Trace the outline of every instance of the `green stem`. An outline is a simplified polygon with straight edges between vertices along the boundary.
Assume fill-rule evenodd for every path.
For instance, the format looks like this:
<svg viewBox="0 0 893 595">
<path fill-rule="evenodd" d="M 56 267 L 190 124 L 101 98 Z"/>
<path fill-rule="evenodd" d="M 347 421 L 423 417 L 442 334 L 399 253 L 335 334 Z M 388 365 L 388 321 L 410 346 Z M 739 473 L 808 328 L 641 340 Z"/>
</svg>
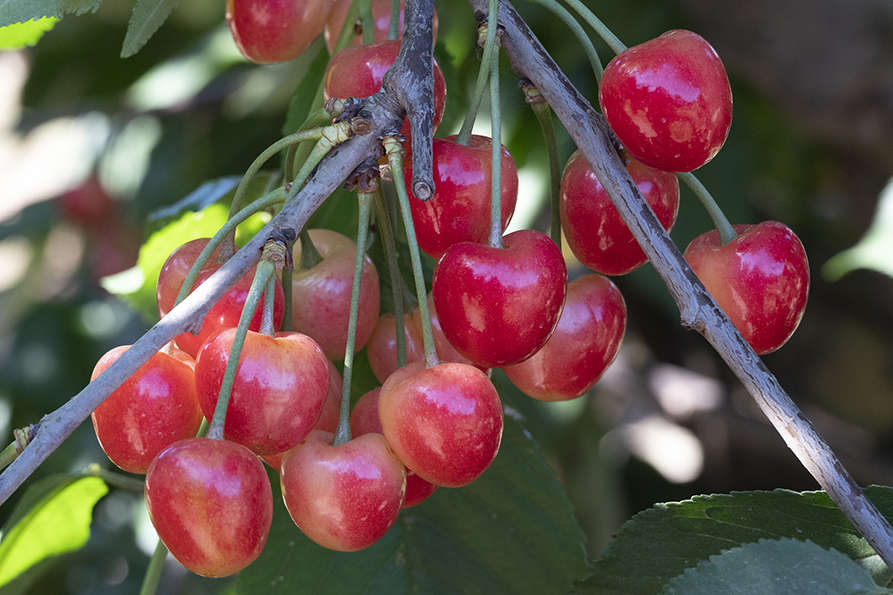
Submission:
<svg viewBox="0 0 893 595">
<path fill-rule="evenodd" d="M 196 279 L 207 262 L 215 248 L 240 224 L 255 213 L 284 201 L 286 197 L 285 189 L 281 187 L 268 194 L 256 200 L 233 216 L 218 230 L 199 255 L 183 282 L 174 304 L 180 304 L 189 294 Z"/>
<path fill-rule="evenodd" d="M 207 436 L 213 439 L 223 439 L 225 418 L 235 379 L 242 349 L 248 332 L 248 328 L 269 278 L 275 274 L 275 263 L 267 259 L 262 259 L 258 265 L 257 270 L 240 317 L 227 363 L 217 403 Z"/>
<path fill-rule="evenodd" d="M 490 66 L 490 101 L 491 123 L 491 213 L 489 246 L 503 248 L 503 235 L 501 209 L 501 168 L 502 160 L 500 96 L 499 81 L 499 52 L 492 52 Z M 490 15 L 497 15 L 497 23 L 499 0 L 490 0 Z"/>
<path fill-rule="evenodd" d="M 600 82 L 604 70 L 596 50 L 589 37 L 582 27 L 572 15 L 555 0 L 530 0 L 534 3 L 544 7 L 550 11 L 561 20 L 570 29 L 582 46 L 585 53 L 589 61 L 597 82 Z"/>
<path fill-rule="evenodd" d="M 627 48 L 604 24 L 589 8 L 585 6 L 581 0 L 565 0 L 590 26 L 606 43 L 616 54 L 623 52 Z"/>
<path fill-rule="evenodd" d="M 403 295 L 404 283 L 399 268 L 394 229 L 392 225 L 390 214 L 385 196 L 380 185 L 374 193 L 374 198 L 378 225 L 383 244 L 391 284 L 394 314 L 397 325 L 396 343 L 398 366 L 405 365 L 407 360 L 407 349 L 405 333 L 403 329 L 404 312 Z"/>
<path fill-rule="evenodd" d="M 300 267 L 305 271 L 314 267 L 323 261 L 323 258 L 313 243 L 308 231 L 305 227 L 301 232 L 299 236 L 301 244 L 301 248 Z"/>
<path fill-rule="evenodd" d="M 371 0 L 360 0 L 359 5 L 359 14 L 362 25 L 362 36 L 364 45 L 368 45 L 374 41 L 374 37 L 375 27 L 371 9 Z"/>
<path fill-rule="evenodd" d="M 333 445 L 336 446 L 351 441 L 351 434 L 349 421 L 350 413 L 350 397 L 358 315 L 361 292 L 362 275 L 365 262 L 365 248 L 371 211 L 371 206 L 373 194 L 359 191 L 358 195 L 359 205 L 358 228 L 356 242 L 357 246 L 352 288 L 348 334 L 344 360 L 342 397 L 339 416 L 339 422 L 335 433 Z"/>
<path fill-rule="evenodd" d="M 401 0 L 391 0 L 391 10 L 388 33 L 387 40 L 395 40 L 400 38 L 400 24 L 401 4 Z"/>
<path fill-rule="evenodd" d="M 722 245 L 726 245 L 737 237 L 737 233 L 709 192 L 697 178 L 691 172 L 680 172 L 675 175 L 681 180 L 690 188 L 708 212 L 716 227 L 719 233 Z"/>
<path fill-rule="evenodd" d="M 292 270 L 287 267 L 281 271 L 281 279 L 283 290 L 283 297 L 284 301 L 283 308 L 283 320 L 280 329 L 284 332 L 289 332 L 292 330 L 293 316 L 293 307 L 292 300 L 293 292 L 292 279 L 293 277 Z M 287 248 L 292 251 L 292 244 Z"/>
<path fill-rule="evenodd" d="M 144 492 L 144 480 L 138 479 L 102 468 L 99 464 L 95 463 L 89 465 L 84 475 L 99 478 L 109 484 L 119 488 L 134 492 L 140 493 Z"/>
<path fill-rule="evenodd" d="M 416 238 L 410 207 L 408 195 L 405 184 L 395 184 L 411 258 L 414 278 L 421 316 L 426 368 L 432 368 L 440 363 L 435 348 L 429 311 L 427 305 L 427 291 L 421 264 L 420 254 Z M 402 160 L 402 145 L 395 137 L 389 136 L 384 139 L 384 146 L 395 181 L 404 179 Z M 397 337 L 401 334 L 398 329 Z"/>
<path fill-rule="evenodd" d="M 322 129 L 321 136 L 302 165 L 293 182 L 285 201 L 287 205 L 300 191 L 307 179 L 319 163 L 331 150 L 347 140 L 351 136 L 350 124 L 346 122 L 340 122 Z"/>
<path fill-rule="evenodd" d="M 264 294 L 264 299 L 262 317 L 260 332 L 271 337 L 275 337 L 276 332 L 274 322 L 276 275 L 271 275 L 267 282 Z"/>
<path fill-rule="evenodd" d="M 159 538 L 156 549 L 151 558 L 138 595 L 153 595 L 157 592 L 168 551 L 163 542 Z"/>
<path fill-rule="evenodd" d="M 498 55 L 499 48 L 496 41 L 497 26 L 490 27 L 488 22 L 486 26 L 486 37 L 482 59 L 473 95 L 465 118 L 456 139 L 457 144 L 465 145 L 469 144 L 476 117 L 479 110 L 491 70 L 492 55 Z M 491 11 L 493 3 L 491 0 Z"/>
<path fill-rule="evenodd" d="M 557 143 L 552 118 L 552 111 L 548 103 L 544 101 L 537 90 L 538 100 L 531 101 L 530 104 L 541 126 L 549 161 L 550 182 L 551 239 L 561 248 L 561 226 L 559 210 L 560 200 L 561 167 L 558 156 Z M 525 94 L 530 92 L 525 88 Z"/>
</svg>

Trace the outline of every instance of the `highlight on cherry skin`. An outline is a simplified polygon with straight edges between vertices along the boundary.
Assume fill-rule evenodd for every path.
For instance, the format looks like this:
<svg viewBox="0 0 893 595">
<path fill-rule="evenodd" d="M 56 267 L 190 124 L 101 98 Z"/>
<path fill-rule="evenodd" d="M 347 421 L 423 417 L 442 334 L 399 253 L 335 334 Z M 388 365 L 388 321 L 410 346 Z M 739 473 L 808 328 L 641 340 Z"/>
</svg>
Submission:
<svg viewBox="0 0 893 595">
<path fill-rule="evenodd" d="M 226 18 L 234 40 L 241 53 L 247 60 L 260 64 L 266 64 L 290 61 L 301 55 L 322 32 L 332 7 L 334 0 L 226 0 Z"/>
</svg>

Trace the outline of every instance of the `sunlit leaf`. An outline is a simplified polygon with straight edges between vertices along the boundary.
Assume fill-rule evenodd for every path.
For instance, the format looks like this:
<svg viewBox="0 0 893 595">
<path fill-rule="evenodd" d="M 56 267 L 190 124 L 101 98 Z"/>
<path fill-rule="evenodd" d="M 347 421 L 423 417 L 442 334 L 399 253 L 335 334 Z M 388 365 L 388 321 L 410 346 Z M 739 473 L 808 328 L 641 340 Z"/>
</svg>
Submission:
<svg viewBox="0 0 893 595">
<path fill-rule="evenodd" d="M 872 269 L 893 277 L 893 261 L 890 257 L 893 252 L 893 181 L 891 181 L 882 192 L 878 202 L 877 211 L 869 229 L 856 245 L 836 255 L 827 261 L 822 269 L 823 275 L 829 280 L 834 281 L 851 271 L 858 269 Z"/>
<path fill-rule="evenodd" d="M 32 20 L 20 23 L 0 27 L 0 49 L 15 49 L 27 46 L 33 46 L 39 41 L 43 34 L 53 28 L 58 19 L 56 18 L 42 18 L 37 20 Z"/>
<path fill-rule="evenodd" d="M 0 27 L 48 17 L 60 18 L 65 14 L 73 13 L 79 15 L 89 12 L 96 12 L 103 0 L 0 0 Z"/>
<path fill-rule="evenodd" d="M 129 23 L 121 54 L 122 58 L 131 57 L 141 49 L 167 19 L 176 7 L 179 0 L 136 0 L 131 19 Z"/>
</svg>

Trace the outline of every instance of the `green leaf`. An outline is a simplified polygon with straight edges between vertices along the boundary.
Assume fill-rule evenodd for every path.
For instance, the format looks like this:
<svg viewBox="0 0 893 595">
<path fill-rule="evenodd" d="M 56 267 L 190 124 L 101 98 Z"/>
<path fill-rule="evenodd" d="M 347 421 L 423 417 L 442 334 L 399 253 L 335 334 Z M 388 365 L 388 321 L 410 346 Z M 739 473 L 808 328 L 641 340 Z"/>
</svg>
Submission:
<svg viewBox="0 0 893 595">
<path fill-rule="evenodd" d="M 148 41 L 167 19 L 178 4 L 178 0 L 137 0 L 128 27 L 121 54 L 122 58 L 130 57 L 136 54 Z"/>
<path fill-rule="evenodd" d="M 813 595 L 851 595 L 888 594 L 893 592 L 874 583 L 870 573 L 840 552 L 824 549 L 810 541 L 785 540 L 763 540 L 727 551 L 718 556 L 711 556 L 710 561 L 702 563 L 671 581 L 662 593 L 666 595 L 751 595 L 755 593 L 762 595 L 793 595 L 799 593 Z"/>
<path fill-rule="evenodd" d="M 837 254 L 826 262 L 822 269 L 823 276 L 830 281 L 836 281 L 847 273 L 857 269 L 872 269 L 893 277 L 893 260 L 889 257 L 893 250 L 893 181 L 881 192 L 875 216 L 869 229 L 855 246 Z"/>
<path fill-rule="evenodd" d="M 13 524 L 0 543 L 0 586 L 5 585 L 36 564 L 53 556 L 76 550 L 83 546 L 89 537 L 93 506 L 109 489 L 100 478 L 88 477 L 77 479 L 66 476 L 51 476 L 32 486 L 23 498 L 10 520 Z"/>
<path fill-rule="evenodd" d="M 58 19 L 56 18 L 41 18 L 41 19 L 8 25 L 4 27 L 0 27 L 0 49 L 15 49 L 27 46 L 34 46 L 38 42 L 45 32 L 53 28 Z"/>
<path fill-rule="evenodd" d="M 103 0 L 0 0 L 0 27 L 47 17 L 61 18 L 64 14 L 73 13 L 79 15 L 89 12 L 96 12 Z"/>
<path fill-rule="evenodd" d="M 454 489 L 440 488 L 427 501 L 403 511 L 394 527 L 375 545 L 356 553 L 339 553 L 319 547 L 303 536 L 289 519 L 280 498 L 275 495 L 274 523 L 266 546 L 259 559 L 240 574 L 238 582 L 239 593 L 290 594 L 366 594 L 400 595 L 408 593 L 482 595 L 510 594 L 563 595 L 586 569 L 583 546 L 584 535 L 575 521 L 569 501 L 538 446 L 519 423 L 517 413 L 507 407 L 505 430 L 500 452 L 490 469 L 468 487 Z"/>
<path fill-rule="evenodd" d="M 797 492 L 778 490 L 771 492 L 745 492 L 726 495 L 697 496 L 685 502 L 662 504 L 638 514 L 625 524 L 592 567 L 589 575 L 573 593 L 595 595 L 656 595 L 671 578 L 724 550 L 763 539 L 809 539 L 821 547 L 838 550 L 869 570 L 878 584 L 885 584 L 893 576 L 872 549 L 824 492 Z M 893 511 L 893 487 L 867 487 L 865 493 L 889 519 Z"/>
</svg>

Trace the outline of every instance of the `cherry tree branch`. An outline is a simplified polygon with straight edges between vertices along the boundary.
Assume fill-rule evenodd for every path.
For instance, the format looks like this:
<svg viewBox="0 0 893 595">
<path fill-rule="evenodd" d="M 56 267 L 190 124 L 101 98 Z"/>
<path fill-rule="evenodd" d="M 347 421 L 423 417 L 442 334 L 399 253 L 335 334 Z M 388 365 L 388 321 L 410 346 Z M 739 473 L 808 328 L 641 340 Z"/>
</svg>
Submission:
<svg viewBox="0 0 893 595">
<path fill-rule="evenodd" d="M 889 567 L 893 568 L 893 529 L 862 491 L 812 425 L 781 387 L 777 380 L 741 336 L 698 279 L 662 226 L 630 177 L 611 141 L 611 133 L 605 121 L 563 74 L 510 3 L 503 0 L 500 7 L 500 25 L 504 27 L 502 45 L 515 71 L 533 82 L 551 106 L 591 166 L 597 178 L 608 193 L 623 219 L 661 277 L 679 307 L 683 327 L 698 331 L 708 340 L 750 393 L 791 450 Z M 469 0 L 477 14 L 487 15 L 487 0 Z"/>
</svg>

